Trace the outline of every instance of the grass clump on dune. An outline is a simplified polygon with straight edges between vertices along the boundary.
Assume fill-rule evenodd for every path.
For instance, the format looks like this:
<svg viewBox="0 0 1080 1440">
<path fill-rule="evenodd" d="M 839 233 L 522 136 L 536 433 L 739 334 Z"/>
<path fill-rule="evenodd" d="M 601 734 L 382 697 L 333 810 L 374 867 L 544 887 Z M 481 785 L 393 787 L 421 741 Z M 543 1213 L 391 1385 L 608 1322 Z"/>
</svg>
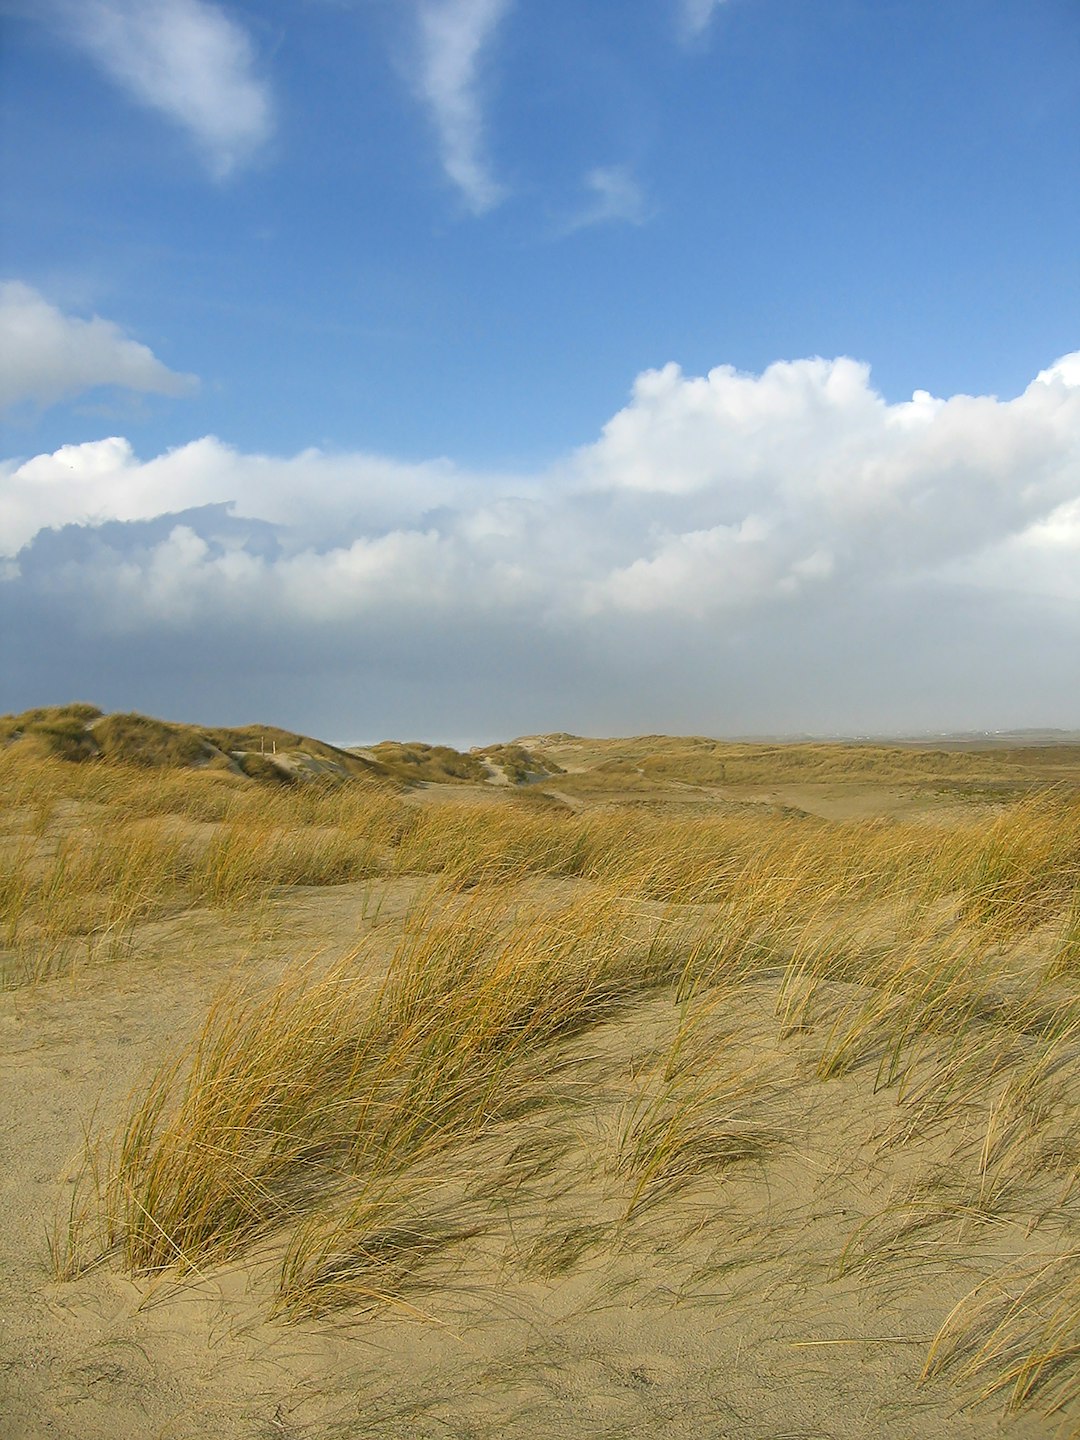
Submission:
<svg viewBox="0 0 1080 1440">
<path fill-rule="evenodd" d="M 974 1382 L 982 1399 L 1004 1398 L 1006 1408 L 1012 1412 L 1037 1399 L 1043 1412 L 1051 1416 L 1067 1412 L 1080 1398 L 1080 1249 L 1047 1257 L 1040 1263 L 1019 1264 L 976 1285 L 949 1313 L 932 1343 L 923 1374 L 926 1380 L 946 1373 L 958 1383 Z"/>
<path fill-rule="evenodd" d="M 97 754 L 98 749 L 87 728 L 102 713 L 93 705 L 76 703 L 57 707 L 41 707 L 17 714 L 0 716 L 0 746 L 29 741 L 29 746 L 39 754 L 51 755 L 68 760 L 82 760 Z"/>
<path fill-rule="evenodd" d="M 480 894 L 443 912 L 429 907 L 414 915 L 382 980 L 366 980 L 354 956 L 320 975 L 309 967 L 293 971 L 268 993 L 232 991 L 216 1002 L 191 1053 L 162 1067 L 132 1111 L 115 1153 L 107 1194 L 110 1237 L 133 1269 L 189 1268 L 230 1257 L 283 1228 L 294 1231 L 284 1262 L 279 1302 L 291 1313 L 322 1308 L 331 1292 L 340 1304 L 346 1275 L 353 1272 L 361 1294 L 367 1230 L 381 1212 L 372 1197 L 399 1202 L 417 1166 L 545 1102 L 551 1078 L 551 1044 L 599 1021 L 635 993 L 673 980 L 680 960 L 660 947 L 636 946 L 618 905 L 590 903 L 506 917 L 490 895 Z"/>
<path fill-rule="evenodd" d="M 156 767 L 192 766 L 209 763 L 221 754 L 193 727 L 158 720 L 135 713 L 125 714 L 117 713 L 102 717 L 93 723 L 92 736 L 103 758 L 135 766 Z"/>
<path fill-rule="evenodd" d="M 389 778 L 389 771 L 377 762 L 309 737 L 275 727 L 209 728 L 161 720 L 135 712 L 104 715 L 97 707 L 83 703 L 46 708 L 0 717 L 0 748 L 16 748 L 31 758 L 46 755 L 69 761 L 102 761 L 110 765 L 174 770 L 213 768 L 277 783 L 297 775 L 330 775 L 339 778 Z"/>
<path fill-rule="evenodd" d="M 390 741 L 382 741 L 363 752 L 377 761 L 391 775 L 408 784 L 422 782 L 437 783 L 482 782 L 487 779 L 487 770 L 478 756 L 461 752 L 449 746 L 427 744 L 420 742 L 405 743 Z"/>
<path fill-rule="evenodd" d="M 472 753 L 481 755 L 482 759 L 497 767 L 511 784 L 522 785 L 546 777 L 558 776 L 564 773 L 561 766 L 549 757 L 544 757 L 518 744 L 501 744 L 482 748 Z"/>
<path fill-rule="evenodd" d="M 392 790 L 370 782 L 324 785 L 317 781 L 266 789 L 231 773 L 104 765 L 61 766 L 13 747 L 0 753 L 0 773 L 11 802 L 0 838 L 0 948 L 0 970 L 9 984 L 23 982 L 124 953 L 137 924 L 198 904 L 235 908 L 264 902 L 279 886 L 339 884 L 378 872 L 400 824 L 400 807 Z"/>
</svg>

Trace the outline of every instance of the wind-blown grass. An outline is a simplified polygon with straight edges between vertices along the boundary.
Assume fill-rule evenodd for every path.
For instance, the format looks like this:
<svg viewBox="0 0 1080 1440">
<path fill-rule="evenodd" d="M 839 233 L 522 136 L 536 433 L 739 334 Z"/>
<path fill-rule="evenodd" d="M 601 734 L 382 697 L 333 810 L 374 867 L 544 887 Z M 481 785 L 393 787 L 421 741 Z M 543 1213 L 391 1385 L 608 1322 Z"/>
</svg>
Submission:
<svg viewBox="0 0 1080 1440">
<path fill-rule="evenodd" d="M 1023 800 L 992 819 L 925 826 L 740 811 L 671 815 L 643 809 L 421 804 L 371 781 L 265 788 L 230 773 L 187 775 L 57 763 L 2 754 L 11 806 L 0 819 L 0 907 L 9 964 L 60 970 L 70 957 L 111 955 L 145 920 L 195 905 L 241 910 L 272 901 L 278 888 L 418 875 L 432 878 L 388 960 L 371 945 L 334 964 L 301 963 L 273 984 L 251 977 L 222 991 L 192 1045 L 170 1057 L 132 1097 L 126 1118 L 52 1240 L 55 1273 L 71 1275 L 102 1250 L 135 1273 L 193 1272 L 237 1259 L 274 1267 L 276 1312 L 290 1319 L 345 1307 L 414 1302 L 425 1277 L 494 1239 L 501 1205 L 572 1149 L 561 1122 L 582 1109 L 596 1127 L 595 1155 L 577 1155 L 592 1207 L 579 1215 L 568 1202 L 520 1236 L 525 1273 L 553 1276 L 686 1205 L 722 1216 L 724 1186 L 769 1173 L 797 1143 L 806 1090 L 855 1097 L 878 1119 L 869 1143 L 885 1189 L 851 1218 L 822 1272 L 910 1286 L 947 1271 L 954 1279 L 924 1371 L 973 1395 L 1060 1410 L 1080 1402 L 1076 1304 L 1080 1223 L 1080 994 L 1076 991 L 1080 805 L 1064 793 Z M 624 1019 L 643 1035 L 624 1068 L 596 1085 L 582 1045 Z M 981 1267 L 979 1282 L 951 1312 L 956 1272 Z M 98 1235 L 83 1196 L 96 1192 Z M 522 1159 L 520 1130 L 537 1152 Z"/>
<path fill-rule="evenodd" d="M 190 1268 L 232 1256 L 284 1227 L 299 1226 L 285 1261 L 281 1304 L 291 1312 L 320 1305 L 322 1279 L 341 1291 L 345 1250 L 363 1249 L 364 1235 L 390 1202 L 399 1203 L 415 1167 L 543 1101 L 550 1065 L 539 1061 L 553 1043 L 608 1014 L 631 994 L 674 980 L 680 958 L 658 946 L 635 946 L 618 905 L 593 901 L 551 913 L 521 913 L 508 921 L 490 895 L 480 894 L 442 913 L 430 907 L 413 916 L 385 975 L 376 984 L 353 956 L 320 974 L 308 966 L 291 972 L 267 994 L 230 990 L 215 1004 L 191 1053 L 163 1066 L 134 1106 L 114 1154 L 107 1203 L 110 1237 L 132 1269 Z"/>
<path fill-rule="evenodd" d="M 977 1284 L 950 1312 L 932 1342 L 923 1373 L 923 1380 L 947 1373 L 958 1383 L 975 1382 L 981 1399 L 1004 1397 L 1007 1409 L 1016 1410 L 1035 1399 L 1048 1416 L 1064 1411 L 1080 1397 L 1080 1249 L 1045 1258 L 1041 1263 L 1016 1265 Z"/>
</svg>

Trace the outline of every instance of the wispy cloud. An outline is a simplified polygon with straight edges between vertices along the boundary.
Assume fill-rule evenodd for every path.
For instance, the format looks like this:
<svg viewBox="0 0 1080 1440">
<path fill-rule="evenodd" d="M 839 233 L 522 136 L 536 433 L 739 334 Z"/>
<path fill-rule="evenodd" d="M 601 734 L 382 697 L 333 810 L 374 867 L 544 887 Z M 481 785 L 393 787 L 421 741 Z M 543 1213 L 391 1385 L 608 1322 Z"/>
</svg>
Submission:
<svg viewBox="0 0 1080 1440">
<path fill-rule="evenodd" d="M 254 156 L 273 130 L 273 106 L 268 86 L 256 73 L 252 41 L 241 25 L 210 0 L 57 0 L 53 11 L 62 35 L 86 53 L 114 83 L 140 104 L 163 114 L 193 137 L 215 179 L 223 179 Z"/>
<path fill-rule="evenodd" d="M 691 40 L 700 36 L 706 31 L 714 14 L 726 0 L 678 0 L 678 25 L 684 39 Z"/>
<path fill-rule="evenodd" d="M 644 224 L 649 219 L 649 211 L 642 188 L 627 166 L 596 167 L 587 173 L 583 181 L 589 197 L 584 207 L 563 226 L 562 234 L 569 234 L 587 227 L 608 223 Z"/>
<path fill-rule="evenodd" d="M 115 323 L 97 316 L 87 320 L 65 314 L 32 287 L 18 281 L 0 282 L 0 410 L 23 404 L 50 405 L 67 396 L 104 386 L 116 386 L 142 392 L 169 395 L 186 394 L 198 384 L 194 377 L 173 372 L 157 359 L 147 346 L 127 337 Z"/>
<path fill-rule="evenodd" d="M 436 128 L 443 167 L 448 178 L 458 188 L 472 213 L 479 215 L 495 207 L 505 192 L 491 174 L 484 151 L 484 121 L 477 89 L 481 59 L 513 0 L 421 0 L 418 12 L 420 46 L 418 91 L 431 113 Z"/>
</svg>

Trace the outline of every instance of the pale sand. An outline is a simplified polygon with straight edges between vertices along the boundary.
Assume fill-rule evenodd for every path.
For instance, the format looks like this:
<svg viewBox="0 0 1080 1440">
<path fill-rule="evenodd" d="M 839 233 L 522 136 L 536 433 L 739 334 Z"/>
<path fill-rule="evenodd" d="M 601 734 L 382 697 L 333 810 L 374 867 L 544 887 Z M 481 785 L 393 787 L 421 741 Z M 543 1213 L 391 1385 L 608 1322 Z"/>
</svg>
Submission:
<svg viewBox="0 0 1080 1440">
<path fill-rule="evenodd" d="M 193 1033 L 216 989 L 235 968 L 275 975 L 289 957 L 320 951 L 329 960 L 374 928 L 370 964 L 388 949 L 418 881 L 289 893 L 253 938 L 250 923 L 196 911 L 144 929 L 129 960 L 0 996 L 0 1079 L 4 1117 L 0 1212 L 0 1437 L 66 1440 L 343 1440 L 347 1437 L 733 1437 L 789 1440 L 1056 1435 L 1057 1423 L 1032 1412 L 1003 1420 L 1000 1402 L 961 1409 L 965 1394 L 946 1381 L 917 1384 L 929 1340 L 949 1308 L 982 1272 L 1024 1244 L 1008 1226 L 975 1230 L 954 1243 L 925 1245 L 918 1266 L 883 1268 L 872 1283 L 834 1278 L 834 1264 L 858 1224 L 939 1155 L 934 1143 L 886 1154 L 868 1140 L 896 1114 L 893 1094 L 872 1094 L 872 1071 L 825 1083 L 809 1081 L 798 1041 L 777 1044 L 772 991 L 750 989 L 722 1025 L 764 1081 L 762 1118 L 785 1136 L 765 1160 L 712 1175 L 625 1223 L 626 1181 L 611 1175 L 610 1162 L 632 1077 L 675 1024 L 671 997 L 651 997 L 573 1041 L 565 1055 L 565 1103 L 486 1141 L 462 1166 L 506 1179 L 495 1198 L 446 1191 L 442 1208 L 484 1210 L 488 1232 L 449 1247 L 416 1271 L 401 1307 L 295 1326 L 266 1321 L 271 1276 L 254 1265 L 213 1271 L 185 1283 L 148 1285 L 103 1267 L 70 1283 L 54 1283 L 46 1270 L 45 1227 L 69 1194 L 84 1126 L 114 1127 L 130 1090 L 178 1038 Z"/>
</svg>

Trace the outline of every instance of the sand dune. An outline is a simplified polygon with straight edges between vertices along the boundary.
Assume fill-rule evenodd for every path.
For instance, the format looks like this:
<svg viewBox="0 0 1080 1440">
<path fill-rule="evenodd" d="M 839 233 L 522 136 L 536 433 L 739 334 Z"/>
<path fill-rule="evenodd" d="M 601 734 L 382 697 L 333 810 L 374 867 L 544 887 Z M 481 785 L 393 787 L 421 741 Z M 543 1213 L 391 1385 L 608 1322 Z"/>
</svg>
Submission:
<svg viewBox="0 0 1080 1440">
<path fill-rule="evenodd" d="M 1080 1146 L 1074 896 L 1080 847 L 1075 805 L 963 805 L 946 793 L 934 826 L 792 817 L 784 778 L 753 802 L 716 804 L 710 854 L 692 849 L 702 816 L 576 798 L 583 811 L 520 809 L 513 787 L 481 787 L 493 804 L 417 806 L 390 794 L 366 822 L 383 847 L 367 876 L 332 884 L 265 883 L 214 905 L 173 888 L 126 926 L 122 946 L 95 935 L 65 942 L 44 968 L 17 968 L 42 950 L 43 911 L 7 939 L 8 987 L 0 998 L 5 1126 L 0 1227 L 5 1293 L 0 1334 L 1 1435 L 73 1437 L 622 1436 L 1035 1436 L 1080 1434 L 1077 1168 Z M 384 1108 L 406 1067 L 434 1127 L 402 1140 L 420 1101 L 380 1117 L 354 1162 L 311 1119 L 299 1189 L 227 1244 L 163 1225 L 153 1269 L 128 1264 L 116 1190 L 108 1201 L 109 1140 L 145 1095 L 151 1075 L 201 1029 L 217 996 L 229 995 L 239 1035 L 272 1037 L 262 1014 L 290 1025 L 315 993 L 331 996 L 335 1044 L 380 1000 L 399 1068 L 354 1060 L 349 1105 L 367 1084 Z M 125 776 L 112 797 L 63 794 L 76 767 L 53 783 L 46 813 L 25 802 L 5 816 L 8 869 L 32 841 L 40 878 L 66 836 L 74 844 L 151 792 Z M 289 803 L 297 836 L 331 834 L 333 800 L 252 799 L 236 776 L 195 776 L 190 784 L 233 787 L 249 814 Z M 417 1017 L 392 987 L 411 964 L 416 974 L 471 936 Z M 239 1187 L 242 1147 L 224 1131 L 200 1160 L 223 1197 Z M 935 899 L 924 875 L 961 854 L 1005 857 L 993 889 L 960 864 Z M 283 1290 L 282 1266 L 304 1225 L 337 1226 L 331 1248 L 302 1253 L 301 1282 Z M 400 1147 L 364 1229 L 355 1219 L 356 1202 L 391 1144 Z M 182 1073 L 156 1122 L 159 1147 L 182 1103 Z M 85 1169 L 85 1137 L 105 1139 L 97 1177 Z M 861 779 L 846 813 L 868 816 L 872 789 Z M 433 1043 L 463 1055 L 450 1087 Z M 197 848 L 223 820 L 182 831 Z M 563 960 L 539 981 L 536 968 L 560 945 Z M 211 1132 L 193 1128 L 190 1160 Z"/>
</svg>

